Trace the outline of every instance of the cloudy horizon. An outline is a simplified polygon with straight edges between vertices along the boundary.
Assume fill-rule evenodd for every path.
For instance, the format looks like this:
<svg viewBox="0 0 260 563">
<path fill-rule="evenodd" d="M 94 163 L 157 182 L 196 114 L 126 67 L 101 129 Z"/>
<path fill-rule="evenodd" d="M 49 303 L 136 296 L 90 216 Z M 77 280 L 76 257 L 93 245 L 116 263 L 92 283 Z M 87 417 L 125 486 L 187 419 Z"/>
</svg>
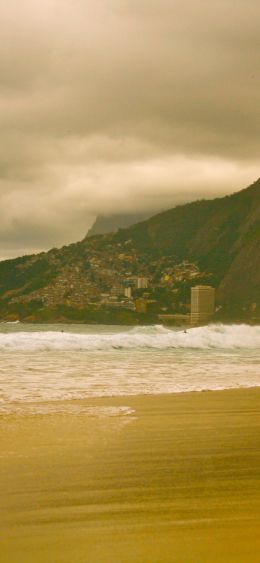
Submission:
<svg viewBox="0 0 260 563">
<path fill-rule="evenodd" d="M 158 210 L 203 197 L 211 198 L 235 192 L 248 186 L 259 177 L 259 38 L 260 4 L 255 0 L 247 4 L 241 0 L 196 0 L 192 3 L 185 0 L 47 0 L 26 0 L 22 3 L 17 0 L 10 0 L 1 9 L 0 27 L 1 31 L 0 138 L 0 259 L 43 250 L 78 240 L 84 236 L 97 214 Z"/>
</svg>

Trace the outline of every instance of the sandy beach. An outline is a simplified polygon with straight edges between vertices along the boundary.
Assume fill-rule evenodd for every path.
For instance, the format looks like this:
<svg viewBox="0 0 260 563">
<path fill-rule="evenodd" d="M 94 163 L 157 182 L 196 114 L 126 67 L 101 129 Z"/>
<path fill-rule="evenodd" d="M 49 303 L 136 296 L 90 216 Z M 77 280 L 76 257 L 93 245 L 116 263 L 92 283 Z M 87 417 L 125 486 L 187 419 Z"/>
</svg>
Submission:
<svg viewBox="0 0 260 563">
<path fill-rule="evenodd" d="M 260 523 L 260 413 L 260 389 L 152 396 L 120 397 L 68 402 L 64 403 L 64 412 L 51 414 L 45 403 L 41 414 L 16 414 L 1 417 L 1 498 L 2 516 L 1 563 L 239 563 L 257 563 L 260 559 L 259 527 Z"/>
</svg>

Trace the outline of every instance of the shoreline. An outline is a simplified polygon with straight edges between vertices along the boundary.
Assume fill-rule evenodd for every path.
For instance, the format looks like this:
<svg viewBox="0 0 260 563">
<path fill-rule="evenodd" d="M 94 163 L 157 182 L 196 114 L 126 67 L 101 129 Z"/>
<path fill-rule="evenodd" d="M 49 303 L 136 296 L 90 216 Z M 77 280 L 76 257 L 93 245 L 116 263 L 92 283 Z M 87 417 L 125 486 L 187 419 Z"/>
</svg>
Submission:
<svg viewBox="0 0 260 563">
<path fill-rule="evenodd" d="M 250 318 L 239 318 L 241 319 L 233 318 L 213 318 L 210 323 L 195 326 L 187 322 L 182 324 L 162 322 L 160 318 L 154 318 L 148 319 L 133 319 L 139 322 L 116 322 L 114 319 L 110 321 L 103 319 L 102 322 L 94 321 L 88 321 L 73 319 L 73 320 L 64 318 L 62 319 L 58 318 L 55 320 L 41 320 L 40 318 L 35 320 L 29 319 L 30 320 L 23 319 L 7 320 L 4 318 L 0 319 L 0 324 L 14 325 L 16 324 L 33 325 L 70 325 L 89 326 L 93 327 L 98 326 L 113 326 L 137 327 L 141 327 L 158 325 L 171 328 L 198 328 L 202 326 L 218 325 L 220 324 L 228 326 L 231 325 L 235 325 L 260 326 L 260 317 Z"/>
<path fill-rule="evenodd" d="M 260 384 L 248 387 L 197 390 L 187 391 L 178 391 L 166 393 L 149 393 L 112 395 L 94 396 L 90 396 L 82 398 L 68 399 L 62 399 L 35 401 L 15 401 L 6 405 L 14 405 L 19 409 L 24 409 L 23 416 L 40 416 L 41 413 L 33 412 L 35 413 L 26 412 L 26 409 L 41 407 L 51 405 L 60 405 L 61 407 L 72 406 L 86 406 L 90 407 L 96 404 L 102 406 L 102 403 L 109 403 L 109 406 L 117 406 L 117 403 L 121 403 L 122 401 L 134 403 L 135 401 L 138 403 L 143 400 L 147 399 L 170 400 L 170 398 L 181 397 L 189 397 L 204 395 L 216 395 L 224 393 L 227 394 L 238 394 L 255 392 L 259 392 L 259 399 L 260 397 Z M 0 412 L 0 422 L 2 417 L 19 415 L 16 411 L 6 412 Z M 51 414 L 55 414 L 59 415 L 61 413 L 55 411 L 51 413 L 46 412 L 46 415 Z"/>
</svg>

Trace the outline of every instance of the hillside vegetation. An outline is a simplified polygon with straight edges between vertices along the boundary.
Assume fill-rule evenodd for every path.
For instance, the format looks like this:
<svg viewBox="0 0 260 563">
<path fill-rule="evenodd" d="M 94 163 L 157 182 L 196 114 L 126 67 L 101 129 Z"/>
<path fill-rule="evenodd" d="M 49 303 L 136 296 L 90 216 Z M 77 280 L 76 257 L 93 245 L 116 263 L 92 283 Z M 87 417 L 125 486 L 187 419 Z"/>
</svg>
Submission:
<svg viewBox="0 0 260 563">
<path fill-rule="evenodd" d="M 212 200 L 199 201 L 174 208 L 158 215 L 125 231 L 118 231 L 113 240 L 121 242 L 129 238 L 133 239 L 137 249 L 141 251 L 145 250 L 154 255 L 175 255 L 179 261 L 186 259 L 197 262 L 202 269 L 211 272 L 216 276 L 219 299 L 246 300 L 259 299 L 260 295 L 260 179 L 250 187 L 232 195 Z"/>
<path fill-rule="evenodd" d="M 101 297 L 126 279 L 130 280 L 134 276 L 145 276 L 153 281 L 153 300 L 158 299 L 160 304 L 171 310 L 188 307 L 190 287 L 199 283 L 210 283 L 216 287 L 218 303 L 225 318 L 243 317 L 243 310 L 250 316 L 259 316 L 260 295 L 260 179 L 248 188 L 229 196 L 212 200 L 203 200 L 176 207 L 130 227 L 113 233 L 89 237 L 78 243 L 44 253 L 0 262 L 0 316 L 4 319 L 22 318 L 28 320 L 64 320 L 97 321 L 111 318 L 115 322 L 136 322 L 133 311 L 110 311 L 100 306 Z M 183 262 L 193 273 L 194 279 L 176 278 L 176 272 L 181 272 Z M 175 270 L 170 269 L 175 263 Z"/>
</svg>

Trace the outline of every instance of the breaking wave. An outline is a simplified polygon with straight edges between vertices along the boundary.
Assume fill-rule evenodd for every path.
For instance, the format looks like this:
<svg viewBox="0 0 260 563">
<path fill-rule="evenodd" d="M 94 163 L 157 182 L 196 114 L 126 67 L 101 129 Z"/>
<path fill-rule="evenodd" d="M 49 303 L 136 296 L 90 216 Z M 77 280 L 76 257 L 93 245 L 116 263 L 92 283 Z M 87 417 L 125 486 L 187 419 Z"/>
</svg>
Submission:
<svg viewBox="0 0 260 563">
<path fill-rule="evenodd" d="M 0 351 L 63 351 L 84 350 L 88 351 L 108 350 L 155 349 L 160 350 L 184 348 L 193 349 L 260 349 L 260 326 L 212 324 L 208 326 L 188 329 L 187 331 L 170 329 L 160 326 L 140 327 L 115 333 L 84 333 L 49 331 L 0 333 Z"/>
</svg>

